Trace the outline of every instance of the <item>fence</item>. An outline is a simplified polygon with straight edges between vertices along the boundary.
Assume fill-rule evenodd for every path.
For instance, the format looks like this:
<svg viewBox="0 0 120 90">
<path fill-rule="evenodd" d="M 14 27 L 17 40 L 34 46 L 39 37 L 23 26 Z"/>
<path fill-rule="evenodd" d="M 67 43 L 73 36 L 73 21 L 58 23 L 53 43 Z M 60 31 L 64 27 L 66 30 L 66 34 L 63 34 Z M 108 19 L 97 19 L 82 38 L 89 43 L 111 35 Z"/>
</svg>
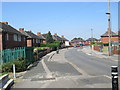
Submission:
<svg viewBox="0 0 120 90">
<path fill-rule="evenodd" d="M 20 57 L 22 57 L 26 59 L 28 63 L 32 62 L 34 58 L 33 55 L 33 47 L 19 47 L 21 48 L 7 49 L 0 52 L 0 63 L 2 64 L 3 63 L 10 62 Z"/>
</svg>

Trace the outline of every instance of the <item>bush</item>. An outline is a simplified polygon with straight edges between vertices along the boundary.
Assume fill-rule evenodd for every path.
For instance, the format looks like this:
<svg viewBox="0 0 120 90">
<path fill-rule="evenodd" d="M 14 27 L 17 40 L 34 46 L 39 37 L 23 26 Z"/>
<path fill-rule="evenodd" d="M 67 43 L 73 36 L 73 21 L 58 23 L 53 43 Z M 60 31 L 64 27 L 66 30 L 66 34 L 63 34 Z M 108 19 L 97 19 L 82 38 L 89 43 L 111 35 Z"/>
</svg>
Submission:
<svg viewBox="0 0 120 90">
<path fill-rule="evenodd" d="M 60 41 L 56 41 L 53 43 L 41 44 L 39 45 L 42 46 L 37 48 L 39 49 L 44 47 L 48 47 L 54 49 L 52 50 L 56 50 L 57 47 L 60 47 Z"/>
<path fill-rule="evenodd" d="M 26 70 L 27 66 L 26 60 L 24 59 L 18 59 L 20 60 L 15 60 L 11 62 L 4 63 L 2 66 L 2 72 L 13 72 L 13 64 L 15 64 L 15 66 L 16 72 L 20 72 Z"/>
</svg>

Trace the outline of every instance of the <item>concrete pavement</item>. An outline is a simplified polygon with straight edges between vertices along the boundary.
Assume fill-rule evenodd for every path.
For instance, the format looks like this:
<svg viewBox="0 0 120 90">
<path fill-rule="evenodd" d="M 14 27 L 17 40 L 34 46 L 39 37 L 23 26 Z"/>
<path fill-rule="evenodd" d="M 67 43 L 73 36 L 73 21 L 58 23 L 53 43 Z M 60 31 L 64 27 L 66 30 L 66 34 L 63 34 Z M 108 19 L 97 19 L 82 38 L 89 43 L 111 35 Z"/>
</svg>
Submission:
<svg viewBox="0 0 120 90">
<path fill-rule="evenodd" d="M 102 52 L 99 52 L 91 49 L 89 46 L 86 46 L 82 49 L 80 49 L 81 51 L 89 55 L 92 55 L 100 58 L 104 58 L 113 60 L 118 61 L 118 60 L 120 57 L 120 55 L 114 55 L 116 54 L 109 56 L 106 54 Z"/>
</svg>

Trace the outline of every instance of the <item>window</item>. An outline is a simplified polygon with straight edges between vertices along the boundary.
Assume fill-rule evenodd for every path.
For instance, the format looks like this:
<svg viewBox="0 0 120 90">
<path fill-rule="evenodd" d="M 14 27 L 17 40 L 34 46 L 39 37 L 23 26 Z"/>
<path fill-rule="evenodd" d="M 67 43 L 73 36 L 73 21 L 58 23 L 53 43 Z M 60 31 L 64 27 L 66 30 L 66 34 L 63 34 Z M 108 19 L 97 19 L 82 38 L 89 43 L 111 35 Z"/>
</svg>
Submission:
<svg viewBox="0 0 120 90">
<path fill-rule="evenodd" d="M 13 39 L 14 37 L 14 41 L 17 41 L 17 34 L 14 34 Z"/>
<path fill-rule="evenodd" d="M 22 36 L 18 35 L 18 41 L 21 41 L 21 37 Z"/>
<path fill-rule="evenodd" d="M 5 40 L 9 40 L 9 37 L 8 32 L 5 36 Z"/>
</svg>

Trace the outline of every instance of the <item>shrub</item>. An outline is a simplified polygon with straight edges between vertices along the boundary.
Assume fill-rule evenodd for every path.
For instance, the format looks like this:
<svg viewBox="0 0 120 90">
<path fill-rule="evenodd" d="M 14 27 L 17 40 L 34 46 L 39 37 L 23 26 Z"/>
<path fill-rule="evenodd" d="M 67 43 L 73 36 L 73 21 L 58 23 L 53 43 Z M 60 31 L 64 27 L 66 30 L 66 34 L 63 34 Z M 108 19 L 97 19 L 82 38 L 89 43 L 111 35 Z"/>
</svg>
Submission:
<svg viewBox="0 0 120 90">
<path fill-rule="evenodd" d="M 18 59 L 20 60 L 15 60 L 11 62 L 4 63 L 2 66 L 2 72 L 12 72 L 13 70 L 13 64 L 15 64 L 15 66 L 16 72 L 20 72 L 26 70 L 28 64 L 27 64 L 25 59 Z"/>
</svg>

